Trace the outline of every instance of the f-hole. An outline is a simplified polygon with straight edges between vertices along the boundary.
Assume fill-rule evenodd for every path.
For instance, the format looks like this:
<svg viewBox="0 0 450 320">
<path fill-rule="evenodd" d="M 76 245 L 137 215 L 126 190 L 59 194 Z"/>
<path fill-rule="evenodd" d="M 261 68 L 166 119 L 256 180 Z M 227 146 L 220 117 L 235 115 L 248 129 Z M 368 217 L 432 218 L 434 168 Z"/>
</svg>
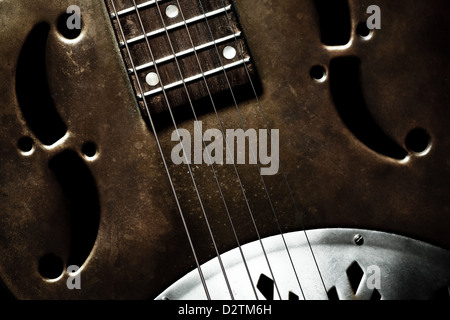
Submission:
<svg viewBox="0 0 450 320">
<path fill-rule="evenodd" d="M 53 101 L 51 97 L 46 72 L 46 50 L 48 35 L 51 27 L 46 23 L 40 23 L 33 28 L 26 40 L 19 55 L 16 73 L 16 92 L 18 101 L 24 118 L 36 137 L 45 145 L 52 145 L 63 137 L 66 133 L 67 128 L 57 112 Z"/>
<path fill-rule="evenodd" d="M 70 222 L 70 253 L 68 257 L 67 265 L 73 265 L 82 266 L 91 252 L 96 240 L 100 218 L 100 206 L 97 188 L 93 177 L 89 169 L 85 163 L 77 153 L 70 150 L 66 150 L 52 158 L 49 163 L 49 167 L 54 173 L 61 187 L 67 203 Z"/>
</svg>

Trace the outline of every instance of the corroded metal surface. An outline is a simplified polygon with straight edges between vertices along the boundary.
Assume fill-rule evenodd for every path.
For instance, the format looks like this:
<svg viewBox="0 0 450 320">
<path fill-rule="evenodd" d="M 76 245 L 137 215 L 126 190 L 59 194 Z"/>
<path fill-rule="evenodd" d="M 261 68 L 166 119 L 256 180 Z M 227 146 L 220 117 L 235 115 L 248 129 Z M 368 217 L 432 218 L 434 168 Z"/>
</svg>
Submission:
<svg viewBox="0 0 450 320">
<path fill-rule="evenodd" d="M 180 277 L 193 269 L 195 265 L 154 137 L 141 116 L 106 10 L 101 1 L 79 1 L 83 19 L 82 35 L 74 40 L 65 40 L 56 29 L 57 19 L 73 1 L 23 1 L 2 0 L 0 4 L 1 31 L 0 80 L 0 197 L 0 277 L 15 297 L 24 299 L 91 298 L 153 298 Z M 321 44 L 318 18 L 313 1 L 286 0 L 281 4 L 271 1 L 239 0 L 235 4 L 262 86 L 260 101 L 270 127 L 280 129 L 280 157 L 303 223 L 298 218 L 281 175 L 265 177 L 282 232 L 331 227 L 361 228 L 396 233 L 450 249 L 449 167 L 448 152 L 450 146 L 449 131 L 448 58 L 450 49 L 444 40 L 450 29 L 448 1 L 404 3 L 388 1 L 349 1 L 352 21 L 352 38 L 348 46 L 330 48 Z M 69 210 L 60 185 L 49 167 L 49 161 L 64 150 L 74 150 L 87 165 L 94 178 L 100 203 L 100 221 L 94 245 L 82 269 L 82 290 L 67 290 L 67 272 L 55 281 L 44 280 L 38 270 L 39 259 L 47 253 L 58 255 L 66 265 L 71 250 Z M 403 149 L 408 132 L 418 127 L 427 129 L 433 145 L 426 154 L 411 154 L 407 161 L 399 161 L 382 155 L 368 148 L 347 127 L 337 111 L 330 89 L 330 76 L 322 82 L 311 80 L 310 69 L 321 64 L 328 71 L 332 58 L 356 55 L 360 61 L 362 93 L 371 115 L 381 129 Z M 17 60 L 28 33 L 42 20 L 51 26 L 47 48 L 47 74 L 50 91 L 57 110 L 67 127 L 67 137 L 53 146 L 44 146 L 29 129 L 18 104 L 15 85 Z M 186 167 L 170 165 L 176 190 L 201 263 L 216 256 Z M 237 247 L 209 166 L 197 165 L 193 170 L 220 252 Z M 216 168 L 241 243 L 257 240 L 232 166 Z M 278 231 L 256 168 L 250 165 L 238 167 L 261 236 L 276 235 Z M 382 7 L 382 28 L 368 41 L 355 34 L 356 26 L 367 18 L 366 9 L 371 3 Z M 238 105 L 247 128 L 266 128 L 256 100 L 252 99 Z M 225 128 L 241 128 L 235 105 L 226 102 L 218 111 Z M 172 124 L 163 118 L 157 133 L 166 158 L 170 162 Z M 17 149 L 17 142 L 24 136 L 33 137 L 35 152 L 25 156 Z M 205 128 L 218 128 L 216 114 L 203 109 L 199 117 Z M 96 159 L 86 159 L 81 148 L 86 141 L 94 141 L 98 148 Z M 192 131 L 193 117 L 183 116 L 177 124 Z"/>
</svg>

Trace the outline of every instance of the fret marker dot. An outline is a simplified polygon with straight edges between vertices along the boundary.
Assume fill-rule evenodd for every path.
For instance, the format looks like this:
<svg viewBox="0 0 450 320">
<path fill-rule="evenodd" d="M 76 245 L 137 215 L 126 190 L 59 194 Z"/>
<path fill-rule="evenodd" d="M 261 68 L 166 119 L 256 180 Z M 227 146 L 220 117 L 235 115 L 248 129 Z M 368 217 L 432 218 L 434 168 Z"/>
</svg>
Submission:
<svg viewBox="0 0 450 320">
<path fill-rule="evenodd" d="M 172 18 L 176 18 L 179 14 L 179 9 L 174 5 L 169 5 L 166 9 L 166 13 L 167 17 Z"/>
<path fill-rule="evenodd" d="M 151 86 L 155 86 L 159 84 L 159 79 L 158 75 L 154 72 L 151 72 L 147 74 L 146 79 L 147 84 Z"/>
<path fill-rule="evenodd" d="M 230 46 L 226 46 L 223 51 L 223 55 L 226 59 L 231 60 L 235 58 L 237 53 L 235 48 L 234 48 Z"/>
</svg>

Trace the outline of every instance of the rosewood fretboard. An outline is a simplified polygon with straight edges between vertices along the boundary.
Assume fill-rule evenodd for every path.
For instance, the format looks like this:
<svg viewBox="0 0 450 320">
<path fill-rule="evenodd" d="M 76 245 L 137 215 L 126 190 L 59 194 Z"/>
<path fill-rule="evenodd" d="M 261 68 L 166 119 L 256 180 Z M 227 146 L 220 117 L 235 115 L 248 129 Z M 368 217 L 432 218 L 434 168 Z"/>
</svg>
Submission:
<svg viewBox="0 0 450 320">
<path fill-rule="evenodd" d="M 197 106 L 203 103 L 220 105 L 225 96 L 232 99 L 238 96 L 231 94 L 249 86 L 250 79 L 255 79 L 255 73 L 243 35 L 238 23 L 233 5 L 227 0 L 187 0 L 169 1 L 165 0 L 153 1 L 136 0 L 137 11 L 132 0 L 114 0 L 114 7 L 109 0 L 105 0 L 109 9 L 114 29 L 138 100 L 143 108 L 143 98 L 147 101 L 150 110 L 153 115 L 165 112 L 168 108 L 175 109 L 187 108 L 191 103 Z"/>
</svg>

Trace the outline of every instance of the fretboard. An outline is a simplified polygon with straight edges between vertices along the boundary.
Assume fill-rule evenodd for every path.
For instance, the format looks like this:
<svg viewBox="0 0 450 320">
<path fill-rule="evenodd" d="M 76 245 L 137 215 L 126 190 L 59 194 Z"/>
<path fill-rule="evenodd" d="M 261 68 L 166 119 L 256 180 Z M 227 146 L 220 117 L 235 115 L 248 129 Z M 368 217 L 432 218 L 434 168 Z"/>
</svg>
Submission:
<svg viewBox="0 0 450 320">
<path fill-rule="evenodd" d="M 126 66 L 138 100 L 144 110 L 144 99 L 153 116 L 170 110 L 178 110 L 191 104 L 199 105 L 215 103 L 218 107 L 224 100 L 237 97 L 233 93 L 248 87 L 251 80 L 255 81 L 255 73 L 248 50 L 233 7 L 229 0 L 186 0 L 170 1 L 166 0 L 136 1 L 137 9 L 132 0 L 112 0 L 105 0 L 110 11 L 111 19 Z"/>
</svg>

